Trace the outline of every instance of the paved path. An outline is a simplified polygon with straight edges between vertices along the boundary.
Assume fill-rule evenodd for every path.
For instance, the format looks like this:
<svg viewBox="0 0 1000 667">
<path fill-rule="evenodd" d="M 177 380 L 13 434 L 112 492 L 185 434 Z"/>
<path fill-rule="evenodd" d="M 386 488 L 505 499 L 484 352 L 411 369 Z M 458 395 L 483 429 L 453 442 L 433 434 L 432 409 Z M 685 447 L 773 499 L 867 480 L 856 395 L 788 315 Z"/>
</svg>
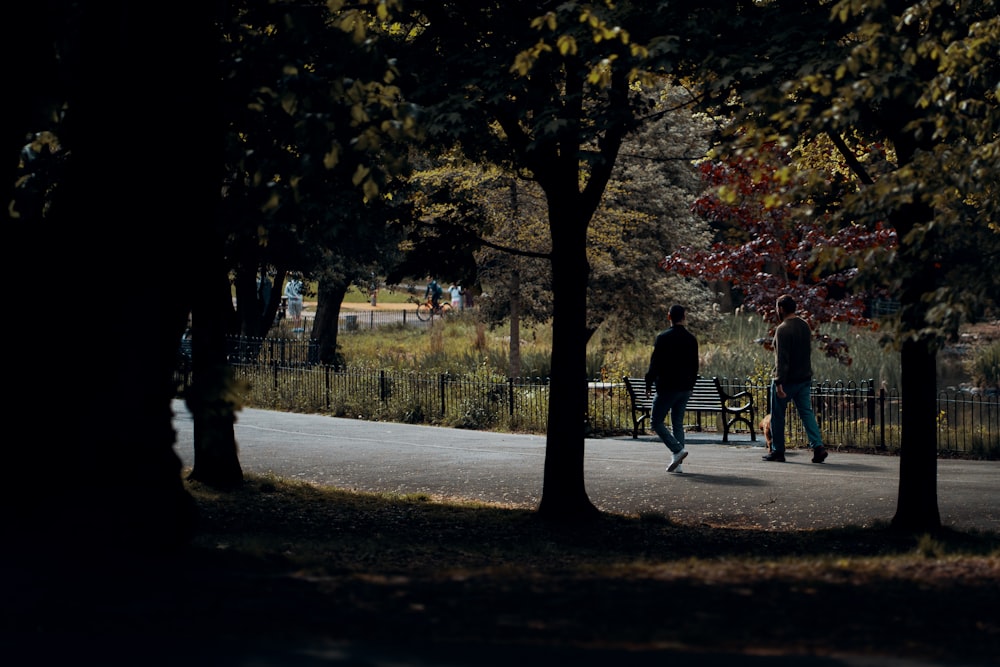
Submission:
<svg viewBox="0 0 1000 667">
<path fill-rule="evenodd" d="M 600 510 L 626 514 L 657 511 L 678 522 L 756 526 L 779 529 L 869 526 L 893 519 L 898 493 L 898 457 L 832 452 L 825 464 L 811 464 L 809 451 L 789 450 L 785 464 L 762 462 L 763 446 L 753 446 L 745 436 L 726 445 L 714 434 L 688 434 L 689 456 L 680 475 L 664 472 L 670 454 L 654 435 L 586 440 L 585 478 L 588 495 Z M 348 489 L 402 493 L 424 493 L 535 508 L 541 497 L 545 449 L 545 437 L 367 421 L 249 409 L 239 412 L 235 430 L 243 469 Z M 938 461 L 938 503 L 943 525 L 958 529 L 1000 531 L 1000 461 Z M 174 401 L 177 452 L 186 466 L 193 464 L 193 426 L 183 401 Z"/>
</svg>

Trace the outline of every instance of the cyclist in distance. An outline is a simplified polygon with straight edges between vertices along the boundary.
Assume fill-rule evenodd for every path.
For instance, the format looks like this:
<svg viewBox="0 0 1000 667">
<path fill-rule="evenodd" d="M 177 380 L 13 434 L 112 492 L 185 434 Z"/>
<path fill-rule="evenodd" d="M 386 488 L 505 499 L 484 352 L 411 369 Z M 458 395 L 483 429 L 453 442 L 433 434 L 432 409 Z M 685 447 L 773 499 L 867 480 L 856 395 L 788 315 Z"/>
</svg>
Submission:
<svg viewBox="0 0 1000 667">
<path fill-rule="evenodd" d="M 434 311 L 437 311 L 440 307 L 440 299 L 443 293 L 443 289 L 432 275 L 425 291 L 425 299 L 430 299 Z"/>
</svg>

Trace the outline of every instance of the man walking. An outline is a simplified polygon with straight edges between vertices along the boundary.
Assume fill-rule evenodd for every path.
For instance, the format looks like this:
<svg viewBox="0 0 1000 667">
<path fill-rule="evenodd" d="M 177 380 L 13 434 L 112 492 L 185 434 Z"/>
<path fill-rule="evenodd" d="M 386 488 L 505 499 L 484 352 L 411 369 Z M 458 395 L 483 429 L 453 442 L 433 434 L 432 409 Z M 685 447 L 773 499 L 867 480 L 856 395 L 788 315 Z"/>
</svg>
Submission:
<svg viewBox="0 0 1000 667">
<path fill-rule="evenodd" d="M 781 321 L 775 332 L 774 343 L 775 365 L 770 394 L 771 407 L 770 422 L 772 435 L 771 452 L 762 458 L 766 461 L 785 462 L 785 413 L 789 400 L 793 402 L 804 426 L 810 447 L 813 451 L 812 463 L 823 463 L 827 455 L 811 403 L 811 385 L 812 381 L 811 358 L 812 333 L 808 324 L 796 314 L 797 305 L 792 297 L 785 295 L 777 301 L 778 315 Z"/>
<path fill-rule="evenodd" d="M 666 472 L 681 472 L 681 464 L 688 455 L 684 445 L 685 438 L 683 420 L 686 407 L 697 379 L 699 367 L 698 347 L 697 338 L 686 329 L 686 311 L 682 305 L 673 305 L 669 311 L 670 328 L 657 335 L 645 379 L 647 396 L 655 387 L 656 395 L 653 401 L 650 418 L 651 427 L 672 453 L 671 461 Z M 672 431 L 665 426 L 665 419 L 670 414 Z"/>
</svg>

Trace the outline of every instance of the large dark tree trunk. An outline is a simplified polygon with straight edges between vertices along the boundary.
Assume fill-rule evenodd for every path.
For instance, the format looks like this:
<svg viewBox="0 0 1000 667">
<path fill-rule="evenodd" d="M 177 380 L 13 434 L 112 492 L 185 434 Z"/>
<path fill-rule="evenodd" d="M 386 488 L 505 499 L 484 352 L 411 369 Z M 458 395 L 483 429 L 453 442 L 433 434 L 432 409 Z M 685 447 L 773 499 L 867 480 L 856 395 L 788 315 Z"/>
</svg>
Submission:
<svg viewBox="0 0 1000 667">
<path fill-rule="evenodd" d="M 268 335 L 277 315 L 282 294 L 279 284 L 277 288 L 273 286 L 274 276 L 268 276 L 266 266 L 259 269 L 242 268 L 237 271 L 235 281 L 238 323 L 238 330 L 241 335 L 253 339 L 263 338 Z"/>
<path fill-rule="evenodd" d="M 549 207 L 552 236 L 553 320 L 550 401 L 549 406 L 542 497 L 538 510 L 541 516 L 560 521 L 571 521 L 587 519 L 597 515 L 598 511 L 589 499 L 584 482 L 585 441 L 587 408 L 586 345 L 588 338 L 586 326 L 586 287 L 589 276 L 589 265 L 586 254 L 587 218 L 581 220 L 571 203 L 579 199 L 575 188 L 570 187 L 559 193 L 547 192 L 551 200 L 566 204 Z"/>
<path fill-rule="evenodd" d="M 53 359 L 56 368 L 35 367 L 34 380 L 19 392 L 33 401 L 35 418 L 25 425 L 24 440 L 13 445 L 28 458 L 15 468 L 45 486 L 43 491 L 16 506 L 34 536 L 15 540 L 19 548 L 37 550 L 66 566 L 82 563 L 98 565 L 121 562 L 131 554 L 161 552 L 186 545 L 194 525 L 194 505 L 183 485 L 172 425 L 173 365 L 190 306 L 191 285 L 176 280 L 178 263 L 201 261 L 190 241 L 202 217 L 192 207 L 212 198 L 214 174 L 204 160 L 191 160 L 216 138 L 204 122 L 204 109 L 177 91 L 212 89 L 211 67 L 193 67 L 174 58 L 180 42 L 192 53 L 212 52 L 211 21 L 205 10 L 183 2 L 165 7 L 152 22 L 146 8 L 128 2 L 84 3 L 74 34 L 75 48 L 65 54 L 65 82 L 71 82 L 67 120 L 60 137 L 73 154 L 45 228 L 30 229 L 31 243 L 16 250 L 31 250 L 40 267 L 23 277 L 41 284 L 24 292 L 34 298 L 43 282 L 54 295 L 65 295 L 57 304 L 61 321 L 78 323 L 71 336 L 63 327 L 37 327 L 32 347 L 40 364 Z M 141 63 L 142 75 L 125 79 L 114 63 Z M 96 275 L 108 278 L 97 295 L 80 288 Z M 19 59 L 18 66 L 32 68 L 32 63 Z"/>
<path fill-rule="evenodd" d="M 565 133 L 546 159 L 534 161 L 532 166 L 546 195 L 552 244 L 553 326 L 550 403 L 548 416 L 543 495 L 539 508 L 539 515 L 561 521 L 586 520 L 600 514 L 586 493 L 584 478 L 585 444 L 588 419 L 586 349 L 591 333 L 587 326 L 587 288 L 590 277 L 587 247 L 589 225 L 604 193 L 617 157 L 630 115 L 626 72 L 615 70 L 609 94 L 610 109 L 619 114 L 620 123 L 610 125 L 600 141 L 600 156 L 591 162 L 589 177 L 581 192 L 579 167 L 580 139 L 571 131 Z M 564 111 L 571 127 L 585 116 L 583 105 L 583 83 L 588 75 L 582 70 L 568 71 L 563 94 L 566 103 Z"/>
<path fill-rule="evenodd" d="M 341 305 L 349 287 L 347 282 L 321 279 L 318 284 L 318 300 L 317 309 L 311 336 L 316 341 L 316 352 L 319 362 L 327 365 L 336 366 L 342 365 L 343 360 L 338 351 L 339 317 Z"/>
<path fill-rule="evenodd" d="M 901 339 L 901 394 L 902 398 L 901 427 L 900 476 L 897 510 L 891 524 L 895 529 L 913 533 L 939 531 L 941 523 L 937 500 L 936 341 L 920 331 L 926 326 L 927 306 L 922 299 L 936 288 L 933 258 L 934 233 L 922 235 L 923 241 L 906 243 L 905 239 L 915 225 L 932 220 L 933 212 L 930 207 L 917 203 L 902 208 L 893 214 L 892 219 L 901 242 L 897 269 L 905 276 L 899 297 L 901 305 L 899 331 Z M 904 151 L 902 155 L 910 158 L 913 153 Z"/>
<path fill-rule="evenodd" d="M 234 429 L 236 407 L 231 400 L 232 370 L 227 360 L 227 337 L 232 309 L 229 283 L 223 262 L 221 242 L 208 227 L 200 236 L 203 247 L 214 249 L 199 275 L 200 288 L 196 293 L 192 315 L 192 373 L 193 381 L 186 394 L 186 404 L 191 412 L 194 424 L 194 464 L 190 478 L 215 488 L 227 490 L 239 487 L 243 481 Z"/>
<path fill-rule="evenodd" d="M 903 400 L 901 415 L 901 445 L 899 487 L 897 510 L 892 522 L 893 528 L 910 533 L 935 532 L 941 528 L 937 497 L 936 474 L 937 441 L 936 436 L 936 356 L 927 340 L 905 341 L 901 351 L 901 393 Z"/>
<path fill-rule="evenodd" d="M 3 140 L 0 144 L 2 190 L 3 194 L 2 203 L 3 217 L 7 217 L 17 173 L 19 153 L 30 134 L 47 129 L 59 131 L 53 124 L 53 111 L 61 106 L 63 89 L 59 86 L 58 64 L 52 38 L 56 23 L 46 2 L 4 3 L 0 20 L 4 30 L 0 39 L 4 47 L 4 85 L 12 101 L 5 106 Z M 47 25 L 46 37 L 26 35 L 25 26 Z M 8 267 L 19 266 L 32 258 L 14 253 L 9 259 Z M 16 249 L 24 248 L 8 240 L 8 247 Z M 8 231 L 18 232 L 18 227 L 8 226 Z"/>
</svg>

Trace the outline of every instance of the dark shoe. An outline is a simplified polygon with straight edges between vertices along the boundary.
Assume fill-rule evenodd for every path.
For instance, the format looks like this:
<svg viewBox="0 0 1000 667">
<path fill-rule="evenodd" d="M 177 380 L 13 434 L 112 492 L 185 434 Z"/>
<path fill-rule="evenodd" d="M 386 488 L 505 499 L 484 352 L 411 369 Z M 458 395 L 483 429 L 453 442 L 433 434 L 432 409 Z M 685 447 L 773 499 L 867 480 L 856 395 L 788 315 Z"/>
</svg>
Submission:
<svg viewBox="0 0 1000 667">
<path fill-rule="evenodd" d="M 761 458 L 765 461 L 780 462 L 785 462 L 785 458 L 783 453 L 773 453 L 764 456 Z"/>
<path fill-rule="evenodd" d="M 823 463 L 827 457 L 828 454 L 824 447 L 821 446 L 814 448 L 812 462 L 815 463 Z"/>
</svg>

